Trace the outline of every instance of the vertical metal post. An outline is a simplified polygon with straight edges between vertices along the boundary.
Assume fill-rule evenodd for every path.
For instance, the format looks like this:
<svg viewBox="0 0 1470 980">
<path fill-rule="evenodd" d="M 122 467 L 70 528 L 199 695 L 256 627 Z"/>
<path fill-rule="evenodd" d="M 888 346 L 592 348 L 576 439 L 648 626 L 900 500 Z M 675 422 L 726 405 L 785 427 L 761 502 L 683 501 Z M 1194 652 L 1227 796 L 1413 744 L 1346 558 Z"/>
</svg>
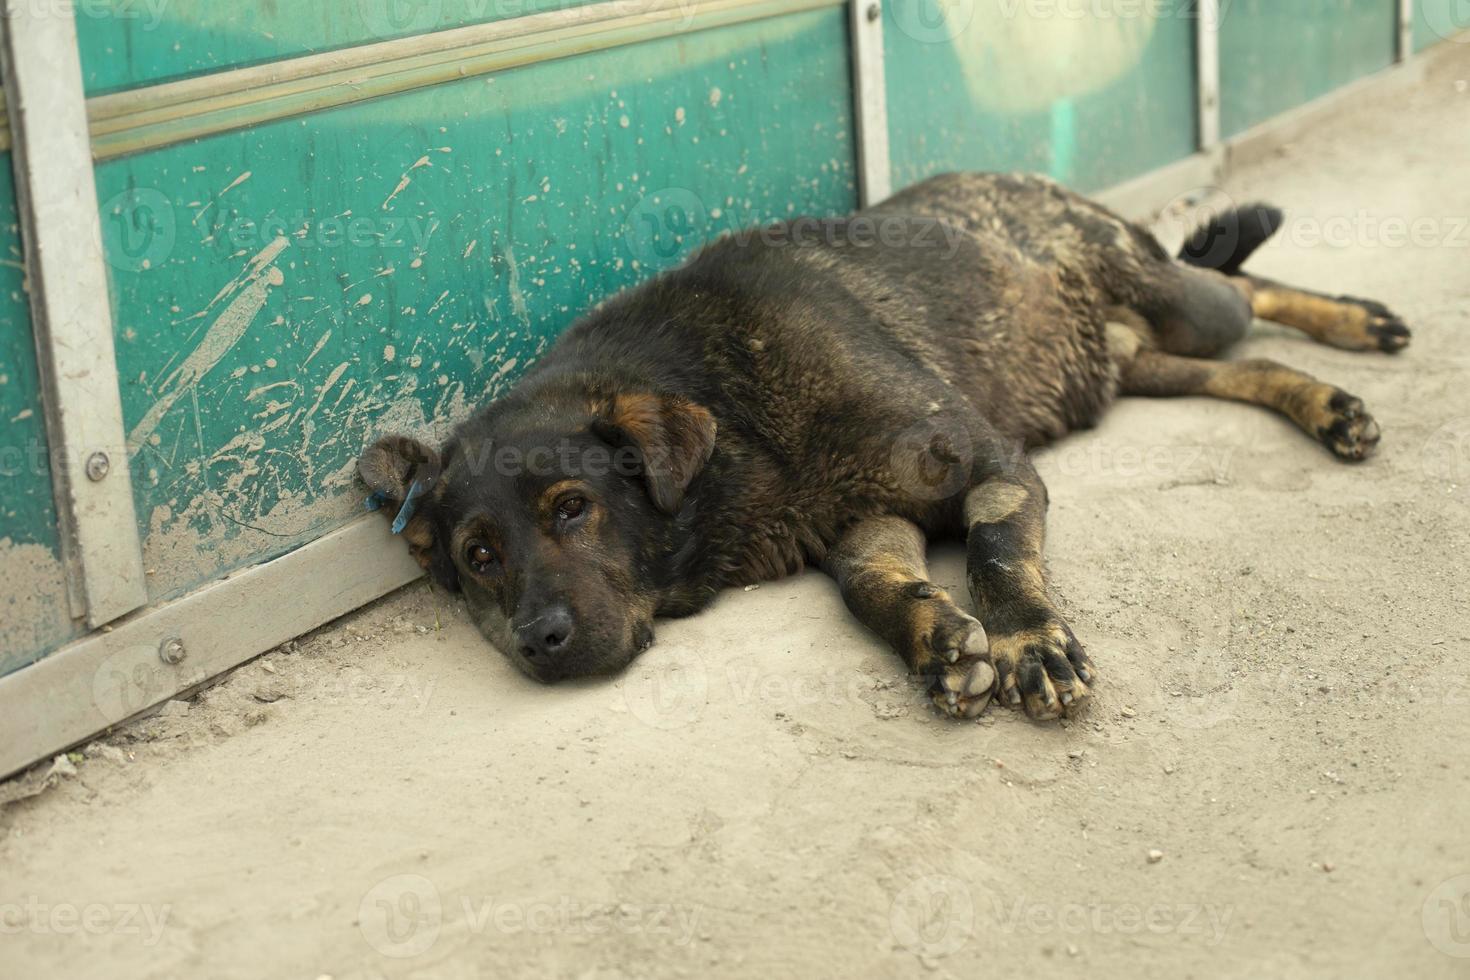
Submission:
<svg viewBox="0 0 1470 980">
<path fill-rule="evenodd" d="M 1397 0 L 1397 32 L 1396 59 L 1398 63 L 1404 63 L 1410 60 L 1414 53 L 1414 0 Z"/>
<path fill-rule="evenodd" d="M 892 194 L 884 64 L 883 13 L 880 0 L 853 0 L 850 6 L 851 57 L 854 88 L 855 128 L 859 182 L 859 201 L 863 207 L 881 201 Z"/>
<path fill-rule="evenodd" d="M 1199 0 L 1197 5 L 1196 40 L 1196 87 L 1198 130 L 1198 150 L 1212 151 L 1221 141 L 1221 128 L 1219 35 L 1221 12 L 1220 0 Z"/>
<path fill-rule="evenodd" d="M 80 585 L 88 625 L 96 627 L 144 604 L 147 592 L 132 493 L 114 351 L 114 337 L 75 21 L 71 5 L 0 0 L 3 28 L 0 49 L 12 142 L 16 190 L 52 467 L 66 560 Z"/>
</svg>

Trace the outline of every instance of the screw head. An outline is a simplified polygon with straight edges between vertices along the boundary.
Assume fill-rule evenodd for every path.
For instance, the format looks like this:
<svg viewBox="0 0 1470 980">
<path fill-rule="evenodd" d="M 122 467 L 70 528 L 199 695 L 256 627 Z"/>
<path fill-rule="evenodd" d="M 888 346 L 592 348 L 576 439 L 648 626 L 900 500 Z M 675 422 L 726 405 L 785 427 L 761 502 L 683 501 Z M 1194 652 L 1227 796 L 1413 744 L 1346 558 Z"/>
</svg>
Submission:
<svg viewBox="0 0 1470 980">
<path fill-rule="evenodd" d="M 88 478 L 95 483 L 105 478 L 110 470 L 110 461 L 107 454 L 99 451 L 90 455 L 85 464 L 85 471 Z"/>
<path fill-rule="evenodd" d="M 874 22 L 878 20 L 881 14 L 880 5 L 876 3 L 871 3 L 866 10 L 866 17 L 869 22 Z"/>
<path fill-rule="evenodd" d="M 159 650 L 160 659 L 167 664 L 176 665 L 186 658 L 186 650 L 181 639 L 176 637 L 172 637 L 164 640 L 161 644 Z"/>
</svg>

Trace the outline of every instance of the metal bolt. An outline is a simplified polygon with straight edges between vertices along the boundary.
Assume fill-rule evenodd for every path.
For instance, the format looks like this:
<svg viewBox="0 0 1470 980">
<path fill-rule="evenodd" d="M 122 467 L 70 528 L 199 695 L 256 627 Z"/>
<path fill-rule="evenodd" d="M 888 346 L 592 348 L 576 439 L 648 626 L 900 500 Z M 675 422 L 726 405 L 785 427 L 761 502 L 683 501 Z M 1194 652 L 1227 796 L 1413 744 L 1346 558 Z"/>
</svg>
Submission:
<svg viewBox="0 0 1470 980">
<path fill-rule="evenodd" d="M 879 4 L 873 3 L 866 8 L 866 17 L 869 22 L 876 22 L 879 18 L 881 13 Z"/>
<path fill-rule="evenodd" d="M 86 460 L 85 469 L 86 474 L 91 481 L 98 482 L 106 477 L 110 469 L 110 460 L 105 452 L 95 452 Z"/>
<path fill-rule="evenodd" d="M 186 650 L 182 640 L 176 637 L 171 637 L 163 641 L 159 649 L 160 658 L 167 664 L 176 665 L 186 658 Z"/>
</svg>

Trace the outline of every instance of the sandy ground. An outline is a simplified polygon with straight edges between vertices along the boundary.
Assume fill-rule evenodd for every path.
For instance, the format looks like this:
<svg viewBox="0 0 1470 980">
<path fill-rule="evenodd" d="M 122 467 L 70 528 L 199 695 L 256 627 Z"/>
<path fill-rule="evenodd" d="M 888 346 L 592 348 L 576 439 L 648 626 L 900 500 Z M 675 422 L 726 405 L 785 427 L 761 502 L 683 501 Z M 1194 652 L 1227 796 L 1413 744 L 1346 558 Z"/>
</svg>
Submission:
<svg viewBox="0 0 1470 980">
<path fill-rule="evenodd" d="M 1122 403 L 1096 432 L 1073 437 L 1040 459 L 1054 499 L 1048 552 L 1057 594 L 1106 676 L 1088 716 L 1043 727 L 1002 709 L 966 726 L 933 718 L 892 657 L 847 616 L 831 583 L 816 573 L 723 597 L 711 613 L 661 627 L 659 643 L 620 681 L 547 689 L 533 686 L 481 643 L 453 602 L 419 584 L 245 667 L 194 700 L 91 745 L 39 795 L 0 810 L 0 974 L 11 977 L 364 977 L 873 975 L 1238 976 L 1470 976 L 1470 752 L 1466 555 L 1470 542 L 1470 136 L 1470 51 L 1405 100 L 1378 100 L 1231 182 L 1230 196 L 1288 204 L 1294 221 L 1252 268 L 1296 283 L 1384 298 L 1416 326 L 1416 344 L 1400 358 L 1339 352 L 1263 325 L 1240 353 L 1280 358 L 1363 395 L 1386 430 L 1381 454 L 1364 466 L 1343 465 L 1262 410 L 1197 400 Z M 963 595 L 960 554 L 939 551 L 935 578 Z M 1425 220 L 1417 245 L 1400 243 L 1390 219 Z"/>
</svg>

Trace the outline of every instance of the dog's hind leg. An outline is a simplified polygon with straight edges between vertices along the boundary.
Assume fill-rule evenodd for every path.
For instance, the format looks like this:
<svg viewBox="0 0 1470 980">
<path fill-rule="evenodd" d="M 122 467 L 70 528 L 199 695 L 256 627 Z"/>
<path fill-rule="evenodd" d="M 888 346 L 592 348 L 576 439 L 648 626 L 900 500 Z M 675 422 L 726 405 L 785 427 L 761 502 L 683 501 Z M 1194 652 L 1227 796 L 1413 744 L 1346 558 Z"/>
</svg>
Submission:
<svg viewBox="0 0 1470 980">
<path fill-rule="evenodd" d="M 1401 319 L 1381 303 L 1347 296 L 1334 297 L 1288 286 L 1261 277 L 1245 276 L 1235 280 L 1248 296 L 1254 316 L 1298 329 L 1322 343 L 1347 350 L 1398 352 L 1409 344 L 1412 335 Z"/>
<path fill-rule="evenodd" d="M 1282 226 L 1285 217 L 1279 209 L 1262 203 L 1227 210 L 1214 216 L 1195 231 L 1180 251 L 1181 268 L 1214 272 L 1228 279 L 1245 297 L 1254 316 L 1298 329 L 1320 342 L 1347 350 L 1397 352 L 1408 345 L 1411 334 L 1401 319 L 1379 302 L 1347 296 L 1334 297 L 1288 286 L 1240 271 L 1243 263 Z M 1161 343 L 1163 349 L 1192 356 L 1201 353 Z"/>
<path fill-rule="evenodd" d="M 1169 262 L 1149 270 L 1146 278 L 1147 288 L 1137 305 L 1136 314 L 1143 317 L 1151 328 L 1149 345 L 1176 354 L 1193 357 L 1215 357 L 1246 336 L 1254 317 L 1250 300 L 1242 281 L 1212 270 Z M 1108 320 L 1129 320 L 1115 309 L 1108 312 Z"/>
<path fill-rule="evenodd" d="M 1270 360 L 1216 361 L 1185 357 L 1143 347 L 1135 351 L 1121 370 L 1121 394 L 1155 397 L 1202 395 L 1259 405 L 1282 413 L 1343 460 L 1360 461 L 1372 453 L 1380 439 L 1380 427 L 1365 409 L 1361 400 L 1336 387 Z"/>
<path fill-rule="evenodd" d="M 940 710 L 956 718 L 977 717 L 991 701 L 996 673 L 984 658 L 986 635 L 978 620 L 962 611 L 944 591 L 928 581 L 924 533 L 911 522 L 891 515 L 864 519 L 847 529 L 827 554 L 823 566 L 837 580 L 845 602 L 858 619 L 883 638 L 902 656 L 912 671 L 925 678 L 932 700 Z"/>
<path fill-rule="evenodd" d="M 1010 706 L 1022 706 L 1033 719 L 1055 718 L 1082 703 L 1097 672 L 1071 630 L 1048 599 L 1042 554 L 1047 493 L 1029 461 L 1020 457 L 969 490 L 963 504 L 967 535 L 967 578 L 974 601 L 989 638 L 991 660 L 997 672 L 1001 699 Z"/>
</svg>

